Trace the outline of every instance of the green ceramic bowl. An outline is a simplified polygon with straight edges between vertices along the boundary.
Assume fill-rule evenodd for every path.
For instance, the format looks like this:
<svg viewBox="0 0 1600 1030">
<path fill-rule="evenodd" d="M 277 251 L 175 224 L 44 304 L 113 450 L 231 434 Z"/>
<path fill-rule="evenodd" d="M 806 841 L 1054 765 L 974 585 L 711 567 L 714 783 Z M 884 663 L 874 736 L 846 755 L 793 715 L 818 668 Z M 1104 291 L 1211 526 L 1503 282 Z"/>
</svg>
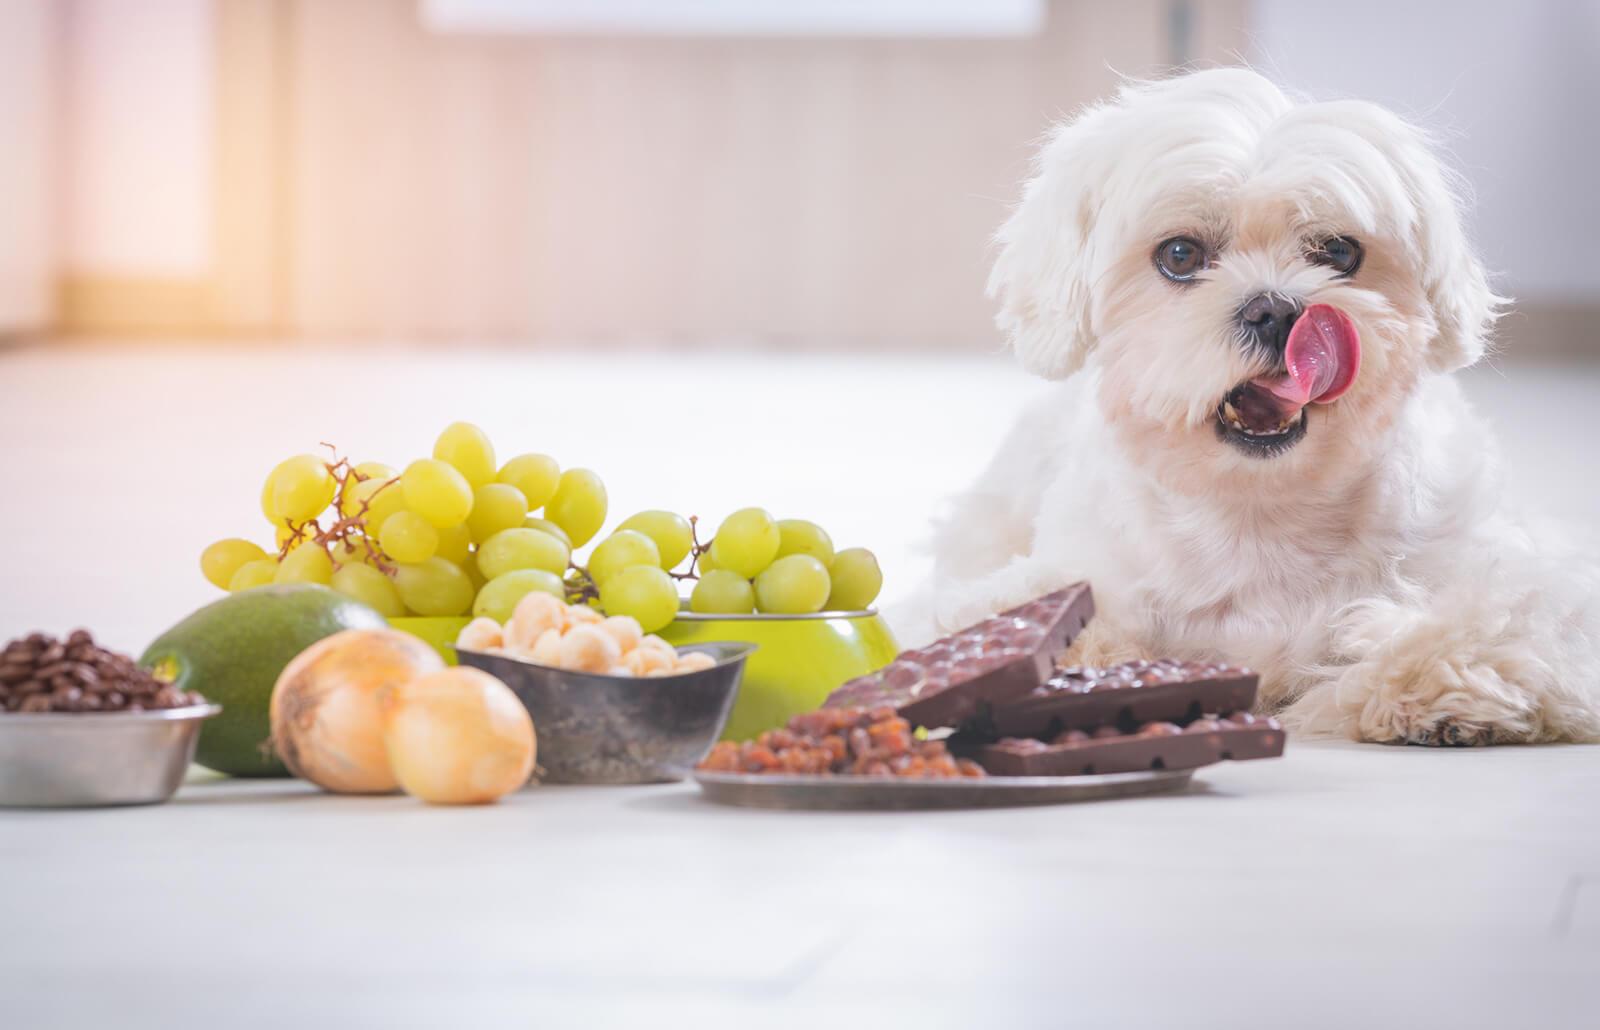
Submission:
<svg viewBox="0 0 1600 1030">
<path fill-rule="evenodd" d="M 455 650 L 453 646 L 461 631 L 471 620 L 466 617 L 401 617 L 387 619 L 392 628 L 408 633 L 421 639 L 435 649 L 449 666 L 457 665 Z"/>
<path fill-rule="evenodd" d="M 750 655 L 733 711 L 724 729 L 723 739 L 743 740 L 785 723 L 791 716 L 818 708 L 829 693 L 847 680 L 875 671 L 894 659 L 899 649 L 883 619 L 874 611 L 828 612 L 802 616 L 770 615 L 707 615 L 685 612 L 658 634 L 674 645 L 734 641 L 755 643 L 758 649 Z"/>
<path fill-rule="evenodd" d="M 871 672 L 893 661 L 899 649 L 885 622 L 875 611 L 826 612 L 802 616 L 776 615 L 704 615 L 685 611 L 658 634 L 676 646 L 705 643 L 746 642 L 758 645 L 749 658 L 734 708 L 723 733 L 723 739 L 744 740 L 785 723 L 791 716 L 817 708 L 830 692 L 845 681 Z M 453 643 L 469 619 L 462 617 L 407 617 L 388 620 L 394 628 L 413 634 L 433 646 L 450 665 L 456 664 Z"/>
</svg>

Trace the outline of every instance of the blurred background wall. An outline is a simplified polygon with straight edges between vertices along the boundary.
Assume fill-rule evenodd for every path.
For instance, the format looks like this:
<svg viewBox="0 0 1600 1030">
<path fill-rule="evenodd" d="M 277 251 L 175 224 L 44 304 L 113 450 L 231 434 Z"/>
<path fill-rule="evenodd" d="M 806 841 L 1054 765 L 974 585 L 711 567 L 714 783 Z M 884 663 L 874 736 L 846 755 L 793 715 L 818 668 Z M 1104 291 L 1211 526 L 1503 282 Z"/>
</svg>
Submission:
<svg viewBox="0 0 1600 1030">
<path fill-rule="evenodd" d="M 1533 353 L 1590 346 L 1581 329 L 1600 306 L 1600 263 L 1589 258 L 1600 202 L 1588 181 L 1599 161 L 1600 0 L 1306 4 L 1292 0 L 899 0 L 726 2 L 683 0 L 0 0 L 0 332 L 499 341 L 526 346 L 848 347 L 986 350 L 997 344 L 983 290 L 988 238 L 1015 194 L 1033 141 L 1051 121 L 1115 88 L 1118 73 L 1156 76 L 1176 66 L 1246 61 L 1313 95 L 1366 95 L 1440 128 L 1477 191 L 1476 236 L 1523 310 L 1512 343 Z"/>
</svg>

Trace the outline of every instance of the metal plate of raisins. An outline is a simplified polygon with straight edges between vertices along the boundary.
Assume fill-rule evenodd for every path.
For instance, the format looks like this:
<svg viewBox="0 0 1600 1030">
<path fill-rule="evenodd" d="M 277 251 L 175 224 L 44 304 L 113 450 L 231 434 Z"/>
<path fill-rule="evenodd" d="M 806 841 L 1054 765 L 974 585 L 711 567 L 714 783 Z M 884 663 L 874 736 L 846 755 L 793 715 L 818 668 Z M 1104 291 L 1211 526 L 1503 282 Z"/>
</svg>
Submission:
<svg viewBox="0 0 1600 1030">
<path fill-rule="evenodd" d="M 774 809 L 907 810 L 1008 807 L 1058 804 L 1178 791 L 1189 785 L 1194 769 L 1057 777 L 1000 777 L 945 779 L 915 779 L 880 776 L 801 776 L 696 771 L 693 776 L 708 801 L 729 805 Z"/>
</svg>

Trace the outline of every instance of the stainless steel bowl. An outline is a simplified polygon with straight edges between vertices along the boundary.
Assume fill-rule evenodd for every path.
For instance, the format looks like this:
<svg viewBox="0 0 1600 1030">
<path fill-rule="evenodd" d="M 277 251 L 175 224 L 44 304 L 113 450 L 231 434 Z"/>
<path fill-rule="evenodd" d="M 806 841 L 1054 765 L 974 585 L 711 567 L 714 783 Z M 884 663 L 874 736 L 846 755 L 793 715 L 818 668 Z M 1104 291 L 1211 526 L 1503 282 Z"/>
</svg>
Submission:
<svg viewBox="0 0 1600 1030">
<path fill-rule="evenodd" d="M 153 711 L 97 713 L 0 713 L 0 807 L 79 807 L 164 803 L 176 792 L 193 757 L 202 721 L 222 711 L 216 704 Z"/>
<path fill-rule="evenodd" d="M 704 643 L 679 648 L 680 653 L 701 652 L 709 654 L 718 662 L 713 668 L 671 676 L 636 678 L 583 673 L 542 666 L 507 656 L 456 649 L 461 664 L 484 670 L 508 684 L 529 711 L 536 729 L 541 782 L 571 784 L 628 784 L 682 781 L 720 735 L 733 705 L 746 659 L 756 646 L 743 643 Z"/>
</svg>

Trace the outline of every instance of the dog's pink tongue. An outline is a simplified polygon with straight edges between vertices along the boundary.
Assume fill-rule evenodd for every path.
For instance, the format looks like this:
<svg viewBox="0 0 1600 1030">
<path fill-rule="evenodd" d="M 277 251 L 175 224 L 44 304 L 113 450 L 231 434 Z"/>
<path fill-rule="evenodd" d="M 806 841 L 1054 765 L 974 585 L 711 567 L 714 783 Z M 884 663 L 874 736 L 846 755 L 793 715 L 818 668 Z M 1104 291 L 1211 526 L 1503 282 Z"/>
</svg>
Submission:
<svg viewBox="0 0 1600 1030">
<path fill-rule="evenodd" d="M 1253 381 L 1280 398 L 1301 407 L 1308 403 L 1331 403 L 1350 388 L 1359 369 L 1360 359 L 1359 337 L 1353 322 L 1343 311 L 1330 305 L 1318 304 L 1307 308 L 1295 322 L 1285 346 L 1286 375 L 1261 378 Z"/>
</svg>

